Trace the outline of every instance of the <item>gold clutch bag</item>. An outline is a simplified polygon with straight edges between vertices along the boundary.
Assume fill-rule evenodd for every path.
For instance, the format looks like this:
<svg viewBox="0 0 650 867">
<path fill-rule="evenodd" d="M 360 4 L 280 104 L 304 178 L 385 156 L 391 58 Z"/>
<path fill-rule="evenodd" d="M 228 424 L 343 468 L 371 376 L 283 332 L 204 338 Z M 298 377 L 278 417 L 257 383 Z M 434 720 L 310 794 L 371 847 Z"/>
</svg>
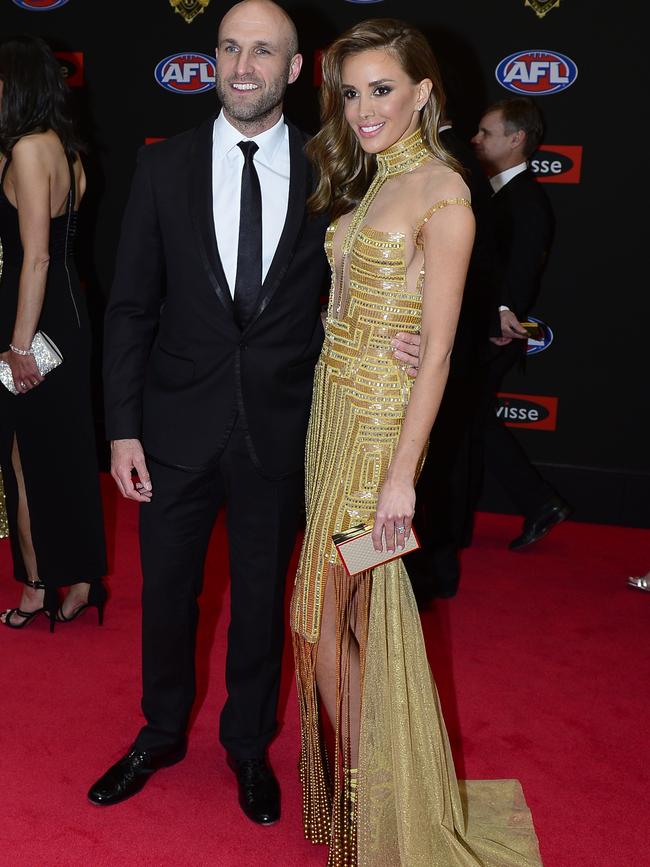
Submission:
<svg viewBox="0 0 650 867">
<path fill-rule="evenodd" d="M 413 527 L 403 549 L 390 552 L 385 550 L 375 551 L 372 540 L 372 527 L 368 527 L 364 524 L 359 524 L 339 533 L 333 534 L 332 538 L 339 556 L 348 575 L 352 576 L 398 558 L 412 551 L 417 550 L 420 546 Z"/>
</svg>

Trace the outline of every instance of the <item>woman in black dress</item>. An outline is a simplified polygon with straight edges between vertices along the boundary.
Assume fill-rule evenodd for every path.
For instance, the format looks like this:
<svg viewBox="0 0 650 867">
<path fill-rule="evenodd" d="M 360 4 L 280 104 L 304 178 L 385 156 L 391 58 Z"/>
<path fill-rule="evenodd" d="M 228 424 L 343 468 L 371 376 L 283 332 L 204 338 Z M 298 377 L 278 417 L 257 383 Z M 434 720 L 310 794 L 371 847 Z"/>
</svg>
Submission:
<svg viewBox="0 0 650 867">
<path fill-rule="evenodd" d="M 90 389 L 90 330 L 86 309 L 72 255 L 78 206 L 85 189 L 85 177 L 79 154 L 79 147 L 67 109 L 67 90 L 59 64 L 43 40 L 25 35 L 0 44 L 0 238 L 2 245 L 0 288 L 0 359 L 10 366 L 17 395 L 0 385 L 0 467 L 3 474 L 15 578 L 24 585 L 18 607 L 7 610 L 0 618 L 7 627 L 23 628 L 41 611 L 49 615 L 52 630 L 55 622 L 67 622 L 89 606 L 96 606 L 101 617 L 107 592 L 101 580 L 107 569 Z M 64 359 L 46 378 L 40 375 L 30 344 L 39 329 L 55 343 Z M 70 588 L 60 603 L 59 587 Z"/>
</svg>

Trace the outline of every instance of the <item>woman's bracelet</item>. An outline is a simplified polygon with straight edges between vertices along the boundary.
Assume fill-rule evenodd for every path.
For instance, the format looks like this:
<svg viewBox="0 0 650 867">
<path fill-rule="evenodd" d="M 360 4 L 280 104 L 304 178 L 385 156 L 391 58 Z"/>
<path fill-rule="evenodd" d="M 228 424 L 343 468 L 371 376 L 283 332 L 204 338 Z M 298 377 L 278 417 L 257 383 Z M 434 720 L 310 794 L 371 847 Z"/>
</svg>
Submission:
<svg viewBox="0 0 650 867">
<path fill-rule="evenodd" d="M 12 352 L 18 355 L 23 356 L 33 355 L 34 353 L 31 348 L 24 350 L 17 347 L 10 343 L 9 347 Z"/>
</svg>

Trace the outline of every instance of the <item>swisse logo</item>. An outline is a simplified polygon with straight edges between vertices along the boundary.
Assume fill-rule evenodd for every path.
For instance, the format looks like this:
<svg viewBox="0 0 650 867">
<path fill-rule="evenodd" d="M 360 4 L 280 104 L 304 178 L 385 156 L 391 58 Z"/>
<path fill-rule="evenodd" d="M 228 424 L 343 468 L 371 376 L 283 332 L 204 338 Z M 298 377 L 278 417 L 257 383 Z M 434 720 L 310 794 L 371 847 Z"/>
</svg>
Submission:
<svg viewBox="0 0 650 867">
<path fill-rule="evenodd" d="M 528 320 L 537 323 L 540 327 L 542 333 L 540 337 L 529 337 L 527 341 L 527 346 L 526 355 L 532 355 L 537 354 L 547 349 L 553 341 L 554 335 L 550 326 L 534 316 L 529 316 Z"/>
<path fill-rule="evenodd" d="M 14 4 L 29 11 L 52 11 L 61 7 L 67 4 L 70 0 L 13 0 Z"/>
<path fill-rule="evenodd" d="M 54 53 L 61 66 L 62 73 L 67 83 L 70 87 L 82 87 L 84 83 L 84 56 L 83 52 L 68 52 L 58 51 Z"/>
<path fill-rule="evenodd" d="M 571 86 L 577 78 L 578 72 L 576 64 L 567 56 L 554 52 L 543 50 L 530 50 L 511 54 L 502 60 L 495 69 L 496 78 L 503 87 L 513 92 L 534 95 L 546 95 L 558 92 Z"/>
<path fill-rule="evenodd" d="M 554 183 L 569 183 L 578 184 L 580 180 L 583 147 L 579 146 L 546 145 L 535 153 L 530 160 L 529 167 L 539 182 Z"/>
<path fill-rule="evenodd" d="M 179 53 L 165 58 L 158 63 L 155 69 L 155 79 L 164 88 L 172 92 L 186 94 L 198 94 L 214 88 L 215 78 L 215 60 L 208 55 L 197 53 Z"/>
<path fill-rule="evenodd" d="M 509 427 L 528 428 L 543 430 L 556 430 L 557 422 L 558 398 L 549 396 L 525 395 L 506 393 L 498 393 L 496 407 L 496 416 Z"/>
</svg>

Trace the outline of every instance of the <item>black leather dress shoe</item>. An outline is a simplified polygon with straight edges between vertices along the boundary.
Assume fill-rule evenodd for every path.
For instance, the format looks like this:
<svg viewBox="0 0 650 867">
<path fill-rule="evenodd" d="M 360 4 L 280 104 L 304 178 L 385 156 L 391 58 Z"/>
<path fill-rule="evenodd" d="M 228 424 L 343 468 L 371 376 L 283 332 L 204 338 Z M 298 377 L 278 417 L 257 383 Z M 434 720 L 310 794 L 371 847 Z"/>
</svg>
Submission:
<svg viewBox="0 0 650 867">
<path fill-rule="evenodd" d="M 536 542 L 549 532 L 552 528 L 566 519 L 571 514 L 571 507 L 562 499 L 556 497 L 549 501 L 534 515 L 525 519 L 521 535 L 510 542 L 508 546 L 511 551 L 518 551 Z"/>
<path fill-rule="evenodd" d="M 140 791 L 155 771 L 175 764 L 183 759 L 186 753 L 186 743 L 184 742 L 160 755 L 152 756 L 147 752 L 133 748 L 130 752 L 111 767 L 90 789 L 88 793 L 88 799 L 94 804 L 100 806 L 109 806 L 122 802 Z"/>
<path fill-rule="evenodd" d="M 262 825 L 272 825 L 280 819 L 280 792 L 277 780 L 270 766 L 265 758 L 246 760 L 238 760 L 228 754 L 227 763 L 236 774 L 239 790 L 239 803 L 246 816 L 253 821 Z"/>
</svg>

